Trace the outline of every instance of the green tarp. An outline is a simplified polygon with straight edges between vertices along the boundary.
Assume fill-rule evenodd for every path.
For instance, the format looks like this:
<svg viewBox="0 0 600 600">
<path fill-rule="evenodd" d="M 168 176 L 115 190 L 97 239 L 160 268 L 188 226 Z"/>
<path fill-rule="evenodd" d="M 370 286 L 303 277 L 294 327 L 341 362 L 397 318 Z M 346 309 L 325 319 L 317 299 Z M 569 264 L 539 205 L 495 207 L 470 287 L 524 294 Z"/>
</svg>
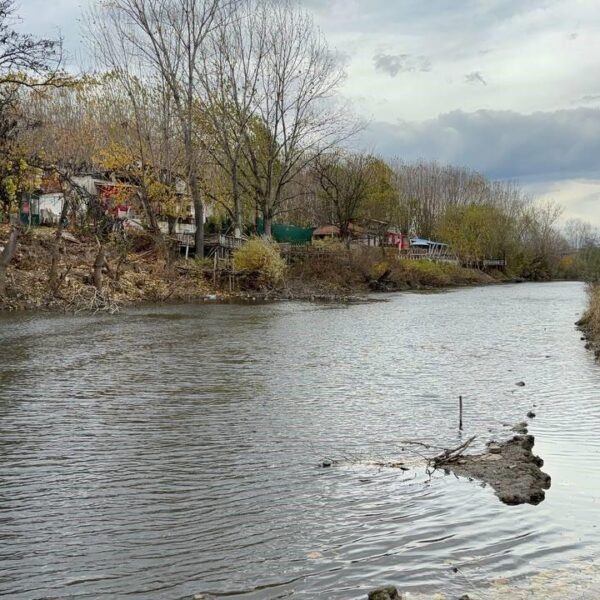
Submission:
<svg viewBox="0 0 600 600">
<path fill-rule="evenodd" d="M 312 235 L 314 228 L 301 227 L 287 224 L 273 223 L 271 227 L 272 238 L 279 243 L 302 244 L 309 243 L 312 239 Z M 262 219 L 259 219 L 257 223 L 257 232 L 260 236 L 264 234 L 264 225 Z"/>
</svg>

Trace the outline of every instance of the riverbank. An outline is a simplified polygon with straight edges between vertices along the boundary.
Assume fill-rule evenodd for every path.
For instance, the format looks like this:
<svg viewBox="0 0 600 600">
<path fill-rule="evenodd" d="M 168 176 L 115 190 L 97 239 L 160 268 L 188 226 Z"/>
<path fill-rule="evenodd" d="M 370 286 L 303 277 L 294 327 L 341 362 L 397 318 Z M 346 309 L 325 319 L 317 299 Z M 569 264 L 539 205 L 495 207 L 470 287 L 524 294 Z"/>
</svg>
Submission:
<svg viewBox="0 0 600 600">
<path fill-rule="evenodd" d="M 600 359 L 600 286 L 597 284 L 588 286 L 588 301 L 586 311 L 581 319 L 576 323 L 584 335 L 582 339 L 586 341 L 586 347 L 594 352 L 597 359 Z"/>
<path fill-rule="evenodd" d="M 101 247 L 94 237 L 66 232 L 57 240 L 55 229 L 37 228 L 22 233 L 15 256 L 7 270 L 6 296 L 0 297 L 0 310 L 58 310 L 70 312 L 106 310 L 113 313 L 121 307 L 150 303 L 172 303 L 206 301 L 262 300 L 352 301 L 362 299 L 372 291 L 432 290 L 471 285 L 484 285 L 498 282 L 499 278 L 480 271 L 426 261 L 399 261 L 396 256 L 377 248 L 358 247 L 347 249 L 339 244 L 318 246 L 289 261 L 280 280 L 266 284 L 250 272 L 232 273 L 226 269 L 216 269 L 212 260 L 187 260 L 180 256 L 176 249 L 143 233 L 130 233 L 125 244 L 121 238 L 113 237 Z M 0 228 L 0 241 L 8 239 L 8 228 Z"/>
</svg>

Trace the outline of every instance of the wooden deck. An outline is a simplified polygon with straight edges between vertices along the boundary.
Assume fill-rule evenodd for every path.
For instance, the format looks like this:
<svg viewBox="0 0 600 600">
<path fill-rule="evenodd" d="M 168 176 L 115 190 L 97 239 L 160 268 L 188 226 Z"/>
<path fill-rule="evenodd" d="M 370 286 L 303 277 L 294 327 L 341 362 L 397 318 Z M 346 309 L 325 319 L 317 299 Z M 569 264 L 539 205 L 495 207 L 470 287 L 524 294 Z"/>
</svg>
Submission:
<svg viewBox="0 0 600 600">
<path fill-rule="evenodd" d="M 229 258 L 235 249 L 240 248 L 246 241 L 242 238 L 237 238 L 220 234 L 205 236 L 204 242 L 205 256 L 209 257 L 216 256 L 219 258 Z M 179 233 L 171 237 L 179 244 L 179 249 L 184 251 L 187 259 L 191 250 L 195 251 L 195 233 Z"/>
</svg>

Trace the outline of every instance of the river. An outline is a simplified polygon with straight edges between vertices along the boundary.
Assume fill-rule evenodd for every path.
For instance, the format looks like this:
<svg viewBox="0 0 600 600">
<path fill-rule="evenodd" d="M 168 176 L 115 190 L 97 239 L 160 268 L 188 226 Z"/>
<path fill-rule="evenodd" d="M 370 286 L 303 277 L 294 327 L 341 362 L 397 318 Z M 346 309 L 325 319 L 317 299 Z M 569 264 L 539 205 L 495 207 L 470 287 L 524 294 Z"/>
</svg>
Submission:
<svg viewBox="0 0 600 600">
<path fill-rule="evenodd" d="M 14 599 L 189 599 L 198 594 L 247 600 L 365 599 L 368 589 L 390 583 L 420 599 L 442 592 L 450 599 L 465 593 L 485 599 L 512 589 L 515 598 L 549 598 L 562 585 L 563 598 L 600 598 L 600 477 L 600 370 L 573 325 L 585 306 L 585 288 L 576 282 L 481 287 L 440 293 L 378 296 L 379 302 L 342 306 L 299 303 L 141 307 L 116 316 L 0 315 L 0 595 Z M 368 460 L 402 457 L 402 440 L 415 439 L 443 446 L 459 445 L 457 396 L 465 399 L 465 435 L 477 435 L 478 444 L 507 432 L 504 424 L 520 421 L 532 407 L 537 414 L 530 429 L 553 483 L 541 505 L 509 507 L 500 503 L 490 488 L 438 472 L 430 477 L 420 465 L 406 472 L 369 466 Z M 324 459 L 345 459 L 343 466 L 318 468 Z"/>
</svg>

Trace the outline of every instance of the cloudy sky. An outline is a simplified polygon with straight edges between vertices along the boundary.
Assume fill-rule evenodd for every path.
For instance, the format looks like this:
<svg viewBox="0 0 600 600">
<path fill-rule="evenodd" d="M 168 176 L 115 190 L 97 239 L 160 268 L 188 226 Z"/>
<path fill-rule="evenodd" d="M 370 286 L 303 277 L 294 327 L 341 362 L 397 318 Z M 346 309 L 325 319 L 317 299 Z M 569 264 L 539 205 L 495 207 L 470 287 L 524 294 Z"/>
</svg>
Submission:
<svg viewBox="0 0 600 600">
<path fill-rule="evenodd" d="M 362 141 L 364 147 L 389 157 L 433 159 L 476 169 L 493 178 L 518 180 L 532 193 L 561 202 L 565 208 L 565 218 L 578 217 L 600 224 L 600 0 L 301 0 L 312 12 L 331 44 L 343 57 L 349 74 L 342 93 L 370 123 Z M 72 53 L 76 53 L 82 41 L 78 23 L 85 0 L 20 0 L 23 27 L 38 34 L 50 34 L 60 29 Z"/>
</svg>

